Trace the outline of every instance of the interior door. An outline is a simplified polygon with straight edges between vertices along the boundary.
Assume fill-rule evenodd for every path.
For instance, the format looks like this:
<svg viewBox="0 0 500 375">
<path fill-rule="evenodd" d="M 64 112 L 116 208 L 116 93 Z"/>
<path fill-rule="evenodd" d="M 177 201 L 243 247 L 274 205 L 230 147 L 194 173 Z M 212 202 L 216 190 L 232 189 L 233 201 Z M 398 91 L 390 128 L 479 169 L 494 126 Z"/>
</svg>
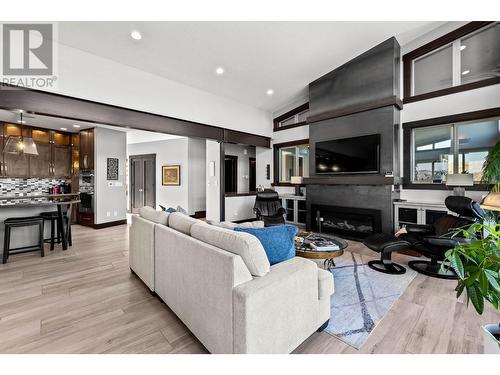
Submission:
<svg viewBox="0 0 500 375">
<path fill-rule="evenodd" d="M 250 157 L 249 160 L 249 191 L 251 192 L 255 192 L 256 190 L 256 158 Z"/>
<path fill-rule="evenodd" d="M 135 156 L 130 156 L 129 162 L 130 168 L 130 187 L 131 197 L 130 195 L 131 209 L 132 213 L 137 213 L 140 208 L 145 206 L 156 207 L 156 193 L 155 189 L 156 183 L 156 164 L 156 155 L 139 155 Z"/>
</svg>

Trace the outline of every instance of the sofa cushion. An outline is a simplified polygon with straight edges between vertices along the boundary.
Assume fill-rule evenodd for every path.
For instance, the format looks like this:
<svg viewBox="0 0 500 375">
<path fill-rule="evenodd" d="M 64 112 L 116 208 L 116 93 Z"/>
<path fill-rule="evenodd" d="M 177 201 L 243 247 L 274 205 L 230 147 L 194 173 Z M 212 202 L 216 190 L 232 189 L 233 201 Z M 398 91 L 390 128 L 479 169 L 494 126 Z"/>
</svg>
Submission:
<svg viewBox="0 0 500 375">
<path fill-rule="evenodd" d="M 270 270 L 270 265 L 265 252 L 261 244 L 257 238 L 247 233 L 241 233 L 200 222 L 191 226 L 191 236 L 206 243 L 240 256 L 250 272 L 254 276 L 265 276 Z"/>
<path fill-rule="evenodd" d="M 330 297 L 334 292 L 334 288 L 333 277 L 332 273 L 323 269 L 318 268 L 318 299 L 330 299 Z"/>
<path fill-rule="evenodd" d="M 262 221 L 252 221 L 240 223 L 236 223 L 228 221 L 221 222 L 210 220 L 207 221 L 208 224 L 227 229 L 231 229 L 232 230 L 237 227 L 254 228 L 263 228 L 264 226 L 264 222 Z"/>
<path fill-rule="evenodd" d="M 200 222 L 200 221 L 182 213 L 175 212 L 169 215 L 168 226 L 185 234 L 190 235 L 191 227 L 192 225 Z"/>
<path fill-rule="evenodd" d="M 293 258 L 295 255 L 295 246 L 294 239 L 298 230 L 296 226 L 292 225 L 279 225 L 263 228 L 235 228 L 235 231 L 246 232 L 258 238 L 264 248 L 271 265 Z"/>
<path fill-rule="evenodd" d="M 167 225 L 168 220 L 169 216 L 169 213 L 162 211 L 158 211 L 153 208 L 148 206 L 145 206 L 139 209 L 139 215 L 143 218 L 151 221 L 155 223 L 160 224 Z"/>
</svg>

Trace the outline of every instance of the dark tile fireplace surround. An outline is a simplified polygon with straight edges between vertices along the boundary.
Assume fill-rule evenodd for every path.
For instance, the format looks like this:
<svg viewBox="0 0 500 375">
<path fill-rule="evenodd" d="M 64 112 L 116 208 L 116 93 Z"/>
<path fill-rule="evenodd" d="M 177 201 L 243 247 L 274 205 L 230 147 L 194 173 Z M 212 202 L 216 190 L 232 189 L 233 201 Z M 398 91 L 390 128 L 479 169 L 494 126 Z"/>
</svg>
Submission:
<svg viewBox="0 0 500 375">
<path fill-rule="evenodd" d="M 317 205 L 313 204 L 311 207 L 311 227 L 314 232 L 338 235 L 344 238 L 353 239 L 362 239 L 370 235 L 381 231 L 381 210 L 348 207 L 325 205 Z"/>
</svg>

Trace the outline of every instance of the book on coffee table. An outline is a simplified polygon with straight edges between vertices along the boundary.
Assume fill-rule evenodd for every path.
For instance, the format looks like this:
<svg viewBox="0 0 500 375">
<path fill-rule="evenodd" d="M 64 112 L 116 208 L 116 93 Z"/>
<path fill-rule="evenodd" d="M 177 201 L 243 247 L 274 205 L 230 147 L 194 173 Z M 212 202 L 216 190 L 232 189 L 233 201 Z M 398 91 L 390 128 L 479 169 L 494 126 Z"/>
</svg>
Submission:
<svg viewBox="0 0 500 375">
<path fill-rule="evenodd" d="M 317 251 L 333 251 L 340 250 L 340 249 L 339 245 L 331 241 L 327 240 L 315 240 L 310 243 L 310 246 L 312 250 Z"/>
</svg>

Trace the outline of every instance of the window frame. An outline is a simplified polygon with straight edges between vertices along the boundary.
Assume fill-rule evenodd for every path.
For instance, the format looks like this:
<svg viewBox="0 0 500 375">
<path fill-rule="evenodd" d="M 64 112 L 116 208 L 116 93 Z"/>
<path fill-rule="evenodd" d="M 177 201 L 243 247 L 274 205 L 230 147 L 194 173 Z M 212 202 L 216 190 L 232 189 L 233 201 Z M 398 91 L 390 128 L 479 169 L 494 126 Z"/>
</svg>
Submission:
<svg viewBox="0 0 500 375">
<path fill-rule="evenodd" d="M 284 148 L 293 147 L 297 147 L 303 145 L 309 145 L 309 139 L 302 139 L 300 140 L 294 141 L 276 144 L 273 145 L 273 182 L 274 180 L 273 186 L 296 186 L 288 182 L 280 182 L 281 171 L 280 170 L 280 149 Z"/>
<path fill-rule="evenodd" d="M 413 65 L 415 60 L 423 57 L 451 44 L 455 52 L 457 50 L 457 46 L 462 38 L 467 36 L 498 21 L 475 21 L 467 24 L 410 52 L 403 56 L 403 66 L 404 96 L 403 103 L 409 103 L 432 98 L 446 95 L 500 83 L 500 77 L 496 77 L 464 84 L 458 84 L 456 76 L 461 72 L 452 72 L 453 81 L 453 85 L 450 87 L 422 94 L 413 95 Z M 456 65 L 456 63 L 452 61 L 452 65 Z"/>
<path fill-rule="evenodd" d="M 281 126 L 280 125 L 281 122 L 288 119 L 292 117 L 298 118 L 298 115 L 305 111 L 309 111 L 309 102 L 307 102 L 298 107 L 295 108 L 274 119 L 273 120 L 273 131 L 278 131 L 308 125 L 307 119 L 306 121 L 297 122 L 289 125 Z"/>
<path fill-rule="evenodd" d="M 477 120 L 486 120 L 491 118 L 500 117 L 500 107 L 488 109 L 428 119 L 404 123 L 402 124 L 403 128 L 403 188 L 407 189 L 426 190 L 449 190 L 445 184 L 421 183 L 413 183 L 413 171 L 412 167 L 413 159 L 413 130 L 419 128 L 450 124 L 467 122 Z M 480 191 L 489 191 L 493 185 L 487 184 L 473 184 L 475 185 L 467 188 L 467 190 Z"/>
</svg>

